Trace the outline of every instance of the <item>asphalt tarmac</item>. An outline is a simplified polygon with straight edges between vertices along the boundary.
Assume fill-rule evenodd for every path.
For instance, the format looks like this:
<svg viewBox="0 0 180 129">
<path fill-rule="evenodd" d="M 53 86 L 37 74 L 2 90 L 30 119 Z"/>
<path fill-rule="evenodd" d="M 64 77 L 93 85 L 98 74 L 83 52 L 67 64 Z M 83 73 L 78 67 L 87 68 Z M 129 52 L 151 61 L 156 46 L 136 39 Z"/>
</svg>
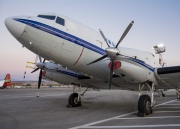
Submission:
<svg viewBox="0 0 180 129">
<path fill-rule="evenodd" d="M 92 129 L 96 128 L 103 129 L 107 128 L 110 129 L 117 128 L 121 129 L 128 128 L 132 129 L 136 128 L 155 129 L 180 129 L 180 100 L 176 99 L 175 91 L 167 91 L 165 97 L 160 97 L 156 92 L 155 95 L 156 103 L 154 109 L 154 113 L 145 117 L 137 117 L 137 111 L 138 93 L 133 91 L 117 90 L 110 90 L 92 91 L 94 90 L 87 91 L 82 99 L 82 106 L 74 108 L 67 108 L 68 97 L 72 92 L 72 88 L 41 88 L 40 90 L 36 89 L 0 89 L 0 129 L 65 129 L 69 128 L 74 129 L 86 129 L 90 128 Z M 39 93 L 40 97 L 36 97 L 38 91 Z"/>
</svg>

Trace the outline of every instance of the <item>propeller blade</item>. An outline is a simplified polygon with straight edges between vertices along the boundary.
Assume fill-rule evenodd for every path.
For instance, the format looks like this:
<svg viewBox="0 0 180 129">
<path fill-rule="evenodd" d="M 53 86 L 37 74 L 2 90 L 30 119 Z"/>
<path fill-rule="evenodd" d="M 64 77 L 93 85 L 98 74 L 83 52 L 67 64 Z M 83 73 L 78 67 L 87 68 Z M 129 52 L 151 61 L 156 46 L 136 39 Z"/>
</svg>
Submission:
<svg viewBox="0 0 180 129">
<path fill-rule="evenodd" d="M 124 38 L 131 28 L 134 23 L 134 21 L 132 21 L 128 26 L 121 37 L 116 46 L 117 49 L 118 46 Z"/>
<path fill-rule="evenodd" d="M 42 70 L 41 68 L 39 75 L 38 88 L 39 90 L 40 88 L 42 77 Z"/>
<path fill-rule="evenodd" d="M 111 62 L 110 75 L 109 88 L 110 91 L 111 87 L 113 72 L 114 62 L 114 61 L 112 60 Z"/>
<path fill-rule="evenodd" d="M 40 62 L 42 62 L 42 59 L 40 55 L 39 58 Z"/>
<path fill-rule="evenodd" d="M 34 69 L 34 67 L 28 66 L 26 66 L 26 68 L 30 68 Z"/>
<path fill-rule="evenodd" d="M 29 64 L 34 64 L 36 63 L 30 62 L 26 62 Z"/>
<path fill-rule="evenodd" d="M 37 64 L 38 59 L 38 55 L 37 53 L 35 60 L 34 64 L 35 64 Z M 36 65 L 34 67 L 35 70 L 36 66 Z"/>
<path fill-rule="evenodd" d="M 43 62 L 44 63 L 46 59 L 44 59 Z"/>
<path fill-rule="evenodd" d="M 107 40 L 104 35 L 102 31 L 99 29 L 100 33 L 102 36 L 105 42 L 107 43 L 108 47 L 110 47 L 110 46 L 107 41 Z"/>
<path fill-rule="evenodd" d="M 105 55 L 101 57 L 92 62 L 86 65 L 89 65 L 97 62 L 107 57 L 107 55 Z"/>
<path fill-rule="evenodd" d="M 40 69 L 38 68 L 37 68 L 30 73 L 33 73 L 35 72 Z"/>
</svg>

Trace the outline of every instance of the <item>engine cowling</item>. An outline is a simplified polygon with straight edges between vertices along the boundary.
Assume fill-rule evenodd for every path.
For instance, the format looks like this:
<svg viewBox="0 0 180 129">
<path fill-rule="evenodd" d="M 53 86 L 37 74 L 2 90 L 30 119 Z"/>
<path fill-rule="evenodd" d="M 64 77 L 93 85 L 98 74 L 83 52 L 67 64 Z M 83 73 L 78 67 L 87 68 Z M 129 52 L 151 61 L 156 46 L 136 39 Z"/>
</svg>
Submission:
<svg viewBox="0 0 180 129">
<path fill-rule="evenodd" d="M 140 65 L 131 63 L 130 62 L 122 61 L 121 62 L 119 61 L 121 65 L 119 68 L 114 69 L 114 72 L 121 77 L 125 78 L 124 79 L 134 83 L 142 83 L 148 80 L 147 79 L 147 78 L 149 74 L 149 70 L 146 68 Z"/>
</svg>

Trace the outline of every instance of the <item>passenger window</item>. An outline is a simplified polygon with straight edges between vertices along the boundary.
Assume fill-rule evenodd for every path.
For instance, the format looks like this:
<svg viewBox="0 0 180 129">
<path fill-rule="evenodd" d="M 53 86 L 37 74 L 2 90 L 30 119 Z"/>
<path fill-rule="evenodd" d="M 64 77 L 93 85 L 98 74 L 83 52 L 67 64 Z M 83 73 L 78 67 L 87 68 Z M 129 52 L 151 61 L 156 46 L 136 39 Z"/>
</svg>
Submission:
<svg viewBox="0 0 180 129">
<path fill-rule="evenodd" d="M 59 17 L 57 17 L 56 22 L 57 23 L 64 26 L 65 24 L 65 20 Z"/>
<path fill-rule="evenodd" d="M 43 15 L 38 15 L 38 17 L 47 19 L 52 20 L 56 19 L 55 18 L 55 16 Z"/>
</svg>

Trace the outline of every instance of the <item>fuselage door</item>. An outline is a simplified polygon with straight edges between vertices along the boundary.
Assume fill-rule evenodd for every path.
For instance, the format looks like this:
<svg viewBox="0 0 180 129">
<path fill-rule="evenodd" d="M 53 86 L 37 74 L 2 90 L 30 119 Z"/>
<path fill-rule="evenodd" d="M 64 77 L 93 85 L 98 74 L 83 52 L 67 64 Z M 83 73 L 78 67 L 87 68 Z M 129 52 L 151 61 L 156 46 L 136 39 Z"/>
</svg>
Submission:
<svg viewBox="0 0 180 129">
<path fill-rule="evenodd" d="M 56 31 L 58 38 L 57 36 L 58 40 L 58 47 L 61 47 L 64 43 L 64 39 L 66 34 L 65 19 L 62 18 L 57 16 L 55 20 L 55 24 L 54 22 L 56 30 Z"/>
<path fill-rule="evenodd" d="M 66 18 L 64 17 L 57 16 L 56 20 L 55 21 L 55 28 L 59 30 L 57 30 L 58 34 L 59 36 L 60 34 L 60 38 L 59 43 L 61 44 L 61 48 L 65 50 L 70 52 L 73 51 L 74 46 L 71 41 L 71 36 L 67 33 L 67 29 L 66 25 L 67 27 L 66 23 L 67 25 Z"/>
</svg>

